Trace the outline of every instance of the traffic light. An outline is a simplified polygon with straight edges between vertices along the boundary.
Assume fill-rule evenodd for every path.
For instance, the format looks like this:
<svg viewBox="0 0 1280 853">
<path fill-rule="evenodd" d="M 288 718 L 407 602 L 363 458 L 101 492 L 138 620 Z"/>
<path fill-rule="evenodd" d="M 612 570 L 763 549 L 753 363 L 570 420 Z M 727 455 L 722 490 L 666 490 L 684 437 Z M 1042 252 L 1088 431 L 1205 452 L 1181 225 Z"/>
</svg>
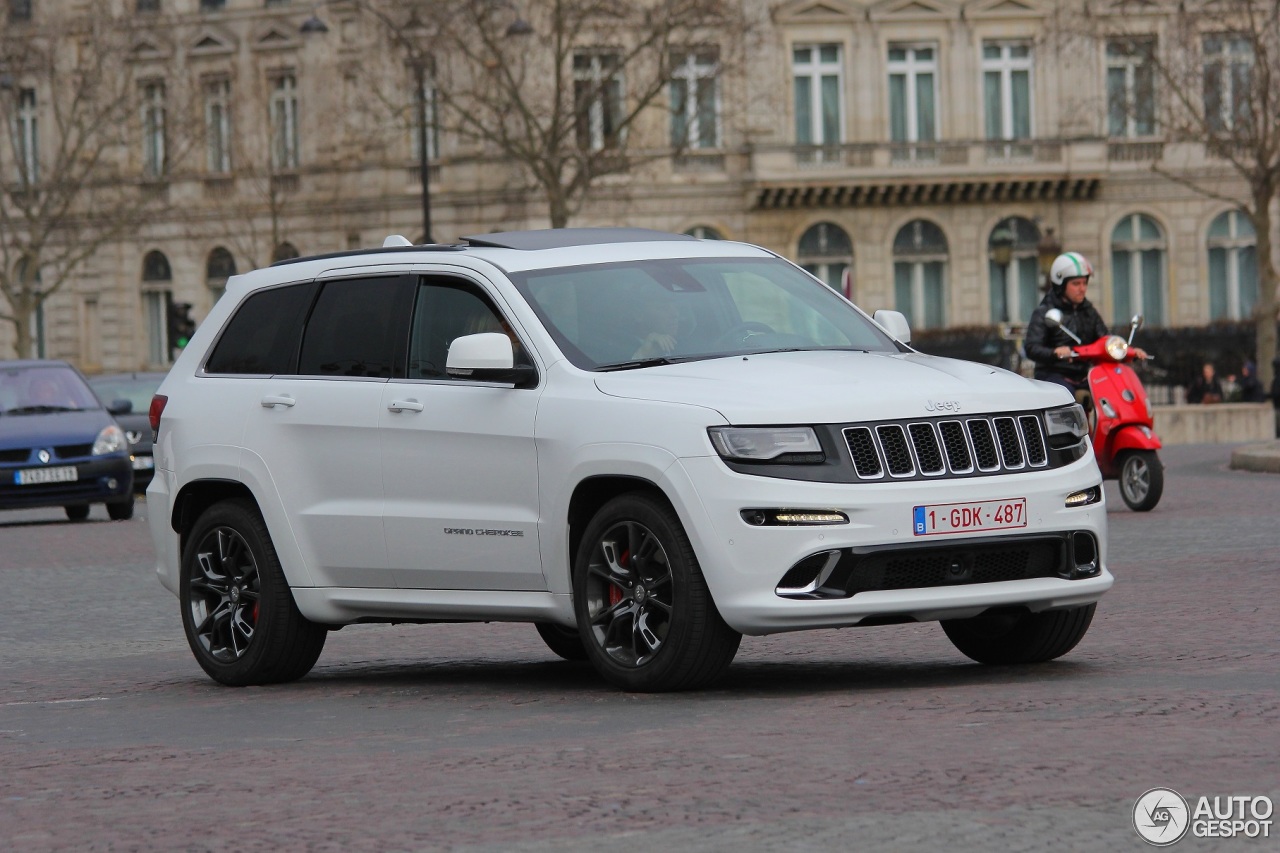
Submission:
<svg viewBox="0 0 1280 853">
<path fill-rule="evenodd" d="M 173 301 L 171 294 L 167 302 L 167 333 L 170 354 L 185 347 L 189 342 L 196 328 L 196 323 L 190 316 L 192 305 L 188 303 Z"/>
</svg>

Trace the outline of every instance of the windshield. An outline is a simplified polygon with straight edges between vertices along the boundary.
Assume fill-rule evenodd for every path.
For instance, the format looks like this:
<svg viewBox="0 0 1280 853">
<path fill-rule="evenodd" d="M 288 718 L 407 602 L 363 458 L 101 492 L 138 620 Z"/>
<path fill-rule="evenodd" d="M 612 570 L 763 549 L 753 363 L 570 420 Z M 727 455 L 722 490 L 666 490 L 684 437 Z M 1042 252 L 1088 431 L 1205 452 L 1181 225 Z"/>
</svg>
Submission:
<svg viewBox="0 0 1280 853">
<path fill-rule="evenodd" d="M 144 413 L 148 411 L 153 397 L 164 377 L 161 373 L 148 376 L 140 376 L 136 377 L 120 376 L 92 377 L 89 381 L 96 394 L 105 405 L 109 405 L 118 400 L 129 400 L 133 413 Z"/>
<path fill-rule="evenodd" d="M 0 369 L 0 414 L 7 415 L 36 414 L 61 411 L 71 411 L 101 408 L 98 400 L 77 373 L 64 365 L 30 366 Z"/>
<path fill-rule="evenodd" d="M 588 370 L 610 370 L 699 359 L 774 351 L 827 349 L 896 352 L 893 340 L 829 289 L 794 266 L 779 259 L 662 259 L 531 271 L 511 276 L 572 364 Z"/>
</svg>

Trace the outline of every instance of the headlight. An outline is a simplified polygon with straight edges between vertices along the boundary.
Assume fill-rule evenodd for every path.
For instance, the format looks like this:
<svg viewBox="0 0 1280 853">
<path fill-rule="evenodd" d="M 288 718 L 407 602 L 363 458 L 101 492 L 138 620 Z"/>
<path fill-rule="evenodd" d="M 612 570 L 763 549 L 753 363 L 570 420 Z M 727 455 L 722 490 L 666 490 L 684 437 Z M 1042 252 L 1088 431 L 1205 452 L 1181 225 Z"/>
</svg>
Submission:
<svg viewBox="0 0 1280 853">
<path fill-rule="evenodd" d="M 709 429 L 710 438 L 716 450 L 723 459 L 736 461 L 755 462 L 774 461 L 788 463 L 815 464 L 824 461 L 825 457 L 814 430 L 809 427 L 772 427 L 752 428 L 714 427 Z"/>
<path fill-rule="evenodd" d="M 1123 361 L 1127 354 L 1129 346 L 1126 340 L 1120 336 L 1114 335 L 1109 335 L 1106 340 L 1104 346 L 1107 355 L 1117 362 Z"/>
<path fill-rule="evenodd" d="M 1076 403 L 1063 407 L 1047 410 L 1045 415 L 1050 445 L 1057 448 L 1067 447 L 1078 443 L 1088 435 L 1087 418 L 1081 406 Z"/>
<path fill-rule="evenodd" d="M 122 430 L 114 424 L 103 429 L 96 438 L 92 450 L 92 455 L 102 455 L 124 451 L 127 447 L 127 440 Z"/>
</svg>

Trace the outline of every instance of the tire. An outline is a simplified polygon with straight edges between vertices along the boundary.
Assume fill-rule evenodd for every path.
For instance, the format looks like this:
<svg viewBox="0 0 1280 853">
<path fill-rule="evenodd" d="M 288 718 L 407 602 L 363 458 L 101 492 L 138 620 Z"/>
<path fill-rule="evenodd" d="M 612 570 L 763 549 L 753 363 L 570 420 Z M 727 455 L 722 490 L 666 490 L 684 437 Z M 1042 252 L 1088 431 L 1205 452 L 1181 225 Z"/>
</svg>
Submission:
<svg viewBox="0 0 1280 853">
<path fill-rule="evenodd" d="M 574 606 L 587 658 L 607 681 L 630 692 L 654 692 L 692 689 L 707 686 L 727 671 L 742 638 L 720 618 L 686 533 L 671 508 L 643 494 L 633 493 L 616 497 L 600 509 L 586 528 L 574 564 Z"/>
<path fill-rule="evenodd" d="M 65 505 L 64 509 L 68 519 L 72 521 L 82 521 L 88 518 L 90 511 L 90 506 L 86 504 Z"/>
<path fill-rule="evenodd" d="M 180 598 L 184 631 L 197 662 L 212 679 L 228 686 L 240 686 L 290 682 L 309 672 L 323 650 L 327 629 L 302 617 L 295 604 L 265 524 L 255 506 L 245 500 L 230 500 L 214 504 L 199 517 L 187 536 L 181 563 Z"/>
<path fill-rule="evenodd" d="M 1033 613 L 1021 609 L 988 611 L 974 618 L 942 621 L 943 631 L 961 653 L 980 663 L 996 665 L 1038 663 L 1055 659 L 1072 650 L 1087 632 L 1096 608 L 1096 603 L 1085 606 Z"/>
<path fill-rule="evenodd" d="M 587 652 L 576 628 L 571 628 L 551 623 L 536 623 L 535 627 L 539 635 L 550 650 L 565 660 L 578 662 L 587 660 Z"/>
<path fill-rule="evenodd" d="M 127 500 L 106 503 L 106 508 L 110 519 L 115 520 L 128 520 L 133 517 L 135 505 L 135 496 L 131 494 Z"/>
<path fill-rule="evenodd" d="M 1129 508 L 1135 511 L 1149 511 L 1157 505 L 1162 495 L 1164 482 L 1162 464 L 1154 450 L 1143 450 L 1127 452 L 1121 461 L 1118 479 L 1122 499 Z"/>
</svg>

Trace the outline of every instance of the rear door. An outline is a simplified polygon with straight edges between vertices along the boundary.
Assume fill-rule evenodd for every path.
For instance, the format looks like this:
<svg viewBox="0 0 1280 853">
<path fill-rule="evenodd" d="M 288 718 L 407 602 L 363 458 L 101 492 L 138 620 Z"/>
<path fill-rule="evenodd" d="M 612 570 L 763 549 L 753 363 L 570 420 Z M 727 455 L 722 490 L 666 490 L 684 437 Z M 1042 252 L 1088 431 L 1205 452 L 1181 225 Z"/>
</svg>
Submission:
<svg viewBox="0 0 1280 853">
<path fill-rule="evenodd" d="M 448 378 L 444 370 L 449 345 L 457 336 L 504 330 L 513 340 L 517 362 L 532 363 L 512 324 L 479 282 L 454 276 L 425 276 L 418 282 L 410 332 L 407 376 L 389 381 L 384 387 L 380 418 L 386 498 L 384 520 L 388 557 L 401 587 L 442 589 L 545 590 L 537 538 L 538 474 L 533 432 L 539 389 Z"/>
<path fill-rule="evenodd" d="M 413 290 L 408 276 L 372 275 L 322 280 L 300 341 L 295 372 L 261 380 L 254 398 L 244 402 L 248 410 L 241 466 L 274 488 L 316 586 L 394 587 L 382 533 L 383 491 L 378 422 L 384 389 L 395 365 L 403 363 L 408 313 Z"/>
</svg>

